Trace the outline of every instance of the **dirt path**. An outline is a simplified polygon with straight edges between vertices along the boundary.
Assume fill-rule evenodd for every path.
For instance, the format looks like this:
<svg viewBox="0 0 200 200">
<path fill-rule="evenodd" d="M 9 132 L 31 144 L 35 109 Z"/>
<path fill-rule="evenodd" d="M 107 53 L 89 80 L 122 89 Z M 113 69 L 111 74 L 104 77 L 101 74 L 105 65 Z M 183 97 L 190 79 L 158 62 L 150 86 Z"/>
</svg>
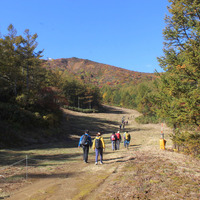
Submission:
<svg viewBox="0 0 200 200">
<path fill-rule="evenodd" d="M 67 121 L 62 125 L 65 131 L 71 131 L 70 142 L 74 141 L 74 145 L 70 145 L 63 148 L 56 148 L 40 152 L 36 151 L 26 152 L 32 154 L 40 154 L 40 158 L 48 153 L 48 159 L 62 158 L 62 162 L 54 161 L 56 163 L 42 165 L 36 168 L 30 168 L 29 179 L 22 184 L 17 190 L 13 190 L 8 193 L 10 195 L 9 200 L 50 200 L 85 199 L 89 200 L 94 199 L 162 199 L 200 199 L 200 162 L 188 156 L 168 151 L 159 150 L 159 141 L 161 129 L 161 124 L 155 125 L 151 124 L 145 125 L 140 125 L 135 122 L 134 118 L 140 115 L 137 111 L 112 107 L 108 113 L 102 113 L 84 114 L 65 110 Z M 88 165 L 82 162 L 82 150 L 76 147 L 80 135 L 86 127 L 90 130 L 93 137 L 99 129 L 103 134 L 106 144 L 106 150 L 104 154 L 104 165 L 94 165 L 94 152 L 90 150 Z M 129 150 L 125 149 L 122 143 L 119 151 L 112 152 L 109 138 L 112 131 L 118 130 L 119 124 L 123 116 L 129 122 L 125 129 L 131 134 L 132 140 Z M 168 149 L 172 146 L 169 138 L 170 129 L 164 126 L 164 131 Z"/>
</svg>

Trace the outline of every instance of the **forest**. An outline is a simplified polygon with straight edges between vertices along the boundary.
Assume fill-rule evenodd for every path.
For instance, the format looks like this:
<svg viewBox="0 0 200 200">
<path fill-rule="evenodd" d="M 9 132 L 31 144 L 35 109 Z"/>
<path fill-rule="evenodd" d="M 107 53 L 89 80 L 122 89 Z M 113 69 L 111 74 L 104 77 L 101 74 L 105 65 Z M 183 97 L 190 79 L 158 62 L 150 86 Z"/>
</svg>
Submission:
<svg viewBox="0 0 200 200">
<path fill-rule="evenodd" d="M 62 136 L 59 125 L 62 120 L 62 113 L 61 108 L 75 109 L 82 112 L 102 112 L 102 103 L 107 104 L 136 109 L 144 115 L 136 119 L 138 123 L 153 123 L 164 122 L 173 128 L 172 138 L 174 143 L 174 148 L 196 156 L 200 156 L 200 5 L 199 1 L 174 1 L 168 0 L 172 3 L 168 9 L 170 14 L 165 19 L 166 26 L 163 32 L 164 41 L 163 56 L 157 58 L 164 72 L 162 73 L 155 72 L 156 78 L 149 81 L 144 80 L 143 82 L 135 84 L 118 84 L 112 87 L 108 84 L 98 87 L 71 76 L 63 70 L 59 70 L 59 67 L 52 69 L 48 69 L 43 66 L 45 62 L 42 58 L 43 50 L 36 52 L 37 44 L 37 33 L 32 35 L 28 29 L 24 30 L 24 35 L 18 35 L 16 30 L 12 24 L 8 26 L 8 34 L 0 37 L 0 126 L 1 130 L 0 135 L 1 139 L 0 148 L 18 146 L 32 143 L 25 138 L 58 138 Z"/>
<path fill-rule="evenodd" d="M 11 146 L 19 146 L 31 143 L 31 138 L 59 137 L 60 135 L 59 125 L 63 116 L 60 108 L 64 106 L 78 107 L 85 112 L 93 112 L 100 108 L 101 97 L 99 88 L 93 86 L 88 84 L 86 85 L 75 80 L 75 78 L 68 78 L 65 74 L 58 71 L 53 72 L 42 67 L 43 60 L 41 59 L 43 50 L 36 52 L 37 42 L 37 34 L 31 35 L 28 29 L 24 30 L 24 35 L 17 35 L 17 31 L 11 23 L 8 28 L 8 34 L 0 38 L 0 120 L 1 133 L 0 131 L 1 142 L 0 147 Z"/>
</svg>

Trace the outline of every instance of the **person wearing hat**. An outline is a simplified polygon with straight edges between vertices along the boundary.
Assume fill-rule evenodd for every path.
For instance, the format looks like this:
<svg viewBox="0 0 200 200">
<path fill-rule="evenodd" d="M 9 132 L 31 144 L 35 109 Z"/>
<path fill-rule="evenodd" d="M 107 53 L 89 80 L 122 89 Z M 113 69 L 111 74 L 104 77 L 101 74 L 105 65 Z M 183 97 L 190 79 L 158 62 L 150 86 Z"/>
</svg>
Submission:
<svg viewBox="0 0 200 200">
<path fill-rule="evenodd" d="M 103 164 L 103 149 L 105 152 L 105 145 L 103 137 L 102 137 L 100 132 L 98 132 L 93 142 L 93 148 L 95 151 L 95 165 L 99 164 L 98 163 L 98 157 L 100 153 L 100 164 Z"/>
</svg>

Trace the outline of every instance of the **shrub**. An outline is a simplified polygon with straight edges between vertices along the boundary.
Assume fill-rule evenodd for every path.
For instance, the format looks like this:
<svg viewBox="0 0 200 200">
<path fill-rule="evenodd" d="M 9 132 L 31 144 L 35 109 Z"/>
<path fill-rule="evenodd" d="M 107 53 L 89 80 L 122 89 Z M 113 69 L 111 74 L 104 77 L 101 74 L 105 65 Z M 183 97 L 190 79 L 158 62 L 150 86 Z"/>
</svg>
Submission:
<svg viewBox="0 0 200 200">
<path fill-rule="evenodd" d="M 0 119 L 3 121 L 7 121 L 11 123 L 14 123 L 20 125 L 24 127 L 30 127 L 35 126 L 37 127 L 42 125 L 43 126 L 44 126 L 43 119 L 41 118 L 39 113 L 32 113 L 31 111 L 23 109 L 16 105 L 4 103 L 0 103 Z"/>
<path fill-rule="evenodd" d="M 87 113 L 97 113 L 98 111 L 99 110 L 93 109 L 86 109 L 80 108 L 69 106 L 64 105 L 63 108 L 71 110 L 78 112 Z"/>
<path fill-rule="evenodd" d="M 180 132 L 173 135 L 171 135 L 172 139 L 173 142 L 177 145 L 179 150 L 188 154 L 194 155 L 195 156 L 200 157 L 200 134 L 198 133 L 182 132 L 181 134 Z"/>
<path fill-rule="evenodd" d="M 159 123 L 159 119 L 155 116 L 147 116 L 149 115 L 143 116 L 144 115 L 140 116 L 135 119 L 137 123 L 143 124 L 147 124 L 151 123 L 155 124 Z"/>
<path fill-rule="evenodd" d="M 19 95 L 16 97 L 16 102 L 20 105 L 24 107 L 26 106 L 28 98 L 27 99 L 27 95 L 23 94 Z"/>
</svg>

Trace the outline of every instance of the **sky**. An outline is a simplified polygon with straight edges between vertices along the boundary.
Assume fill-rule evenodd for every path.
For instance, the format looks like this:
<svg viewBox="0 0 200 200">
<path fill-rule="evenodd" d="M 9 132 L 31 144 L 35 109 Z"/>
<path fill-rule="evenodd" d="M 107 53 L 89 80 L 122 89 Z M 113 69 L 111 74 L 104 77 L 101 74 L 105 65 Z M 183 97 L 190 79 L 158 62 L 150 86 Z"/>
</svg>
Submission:
<svg viewBox="0 0 200 200">
<path fill-rule="evenodd" d="M 162 71 L 156 58 L 163 55 L 163 44 L 164 40 L 162 32 L 166 25 L 164 20 L 165 16 L 168 12 L 167 7 L 169 4 L 167 0 L 76 0 L 0 0 L 1 9 L 0 14 L 0 32 L 2 36 L 8 34 L 7 29 L 10 24 L 14 25 L 18 35 L 23 35 L 25 29 L 29 29 L 32 35 L 36 33 L 39 35 L 37 39 L 38 45 L 36 51 L 44 50 L 43 54 L 43 59 L 53 58 L 52 59 L 76 57 L 114 66 L 134 71 L 152 73 L 156 70 L 160 72 Z"/>
</svg>

